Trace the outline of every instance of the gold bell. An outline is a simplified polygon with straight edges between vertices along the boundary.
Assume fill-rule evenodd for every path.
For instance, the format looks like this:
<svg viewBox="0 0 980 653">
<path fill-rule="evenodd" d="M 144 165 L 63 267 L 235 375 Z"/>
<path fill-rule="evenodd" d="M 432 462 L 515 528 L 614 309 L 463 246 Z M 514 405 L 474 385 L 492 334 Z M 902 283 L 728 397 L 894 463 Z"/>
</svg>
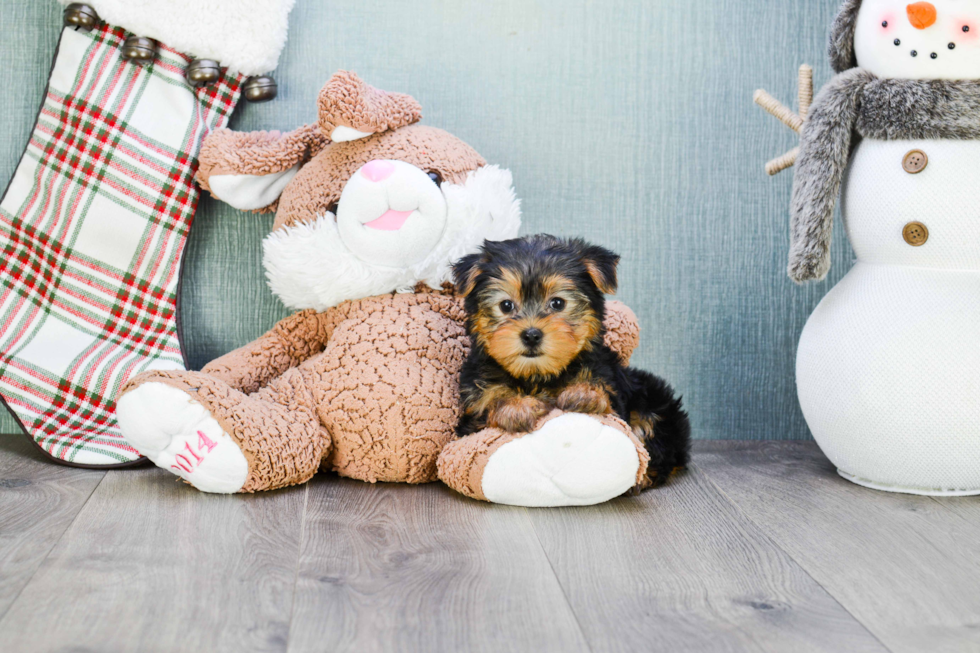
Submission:
<svg viewBox="0 0 980 653">
<path fill-rule="evenodd" d="M 257 103 L 271 101 L 277 96 L 277 85 L 275 79 L 267 75 L 249 77 L 245 82 L 243 86 L 243 95 L 248 101 Z"/>
<path fill-rule="evenodd" d="M 132 35 L 127 38 L 122 48 L 121 53 L 122 59 L 141 65 L 151 62 L 155 59 L 157 50 L 157 45 L 156 41 L 147 37 L 143 37 Z"/>
<path fill-rule="evenodd" d="M 217 61 L 206 59 L 194 59 L 188 67 L 186 77 L 191 86 L 198 88 L 210 85 L 218 81 L 221 77 L 220 65 Z"/>
</svg>

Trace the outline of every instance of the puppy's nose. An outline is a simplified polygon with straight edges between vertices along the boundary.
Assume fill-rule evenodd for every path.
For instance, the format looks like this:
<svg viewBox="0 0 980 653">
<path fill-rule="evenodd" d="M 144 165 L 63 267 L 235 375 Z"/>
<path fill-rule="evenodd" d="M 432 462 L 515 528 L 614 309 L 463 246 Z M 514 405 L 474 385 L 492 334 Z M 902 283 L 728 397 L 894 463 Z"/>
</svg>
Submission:
<svg viewBox="0 0 980 653">
<path fill-rule="evenodd" d="M 363 166 L 361 170 L 362 175 L 372 182 L 380 182 L 391 176 L 395 170 L 395 166 L 392 162 L 383 160 L 372 160 Z"/>
<path fill-rule="evenodd" d="M 525 346 L 530 347 L 535 347 L 543 340 L 543 333 L 540 329 L 531 327 L 525 330 L 521 333 L 520 337 Z"/>
<path fill-rule="evenodd" d="M 935 24 L 937 20 L 937 9 L 931 2 L 916 2 L 907 6 L 907 12 L 910 23 L 917 29 L 923 30 Z"/>
</svg>

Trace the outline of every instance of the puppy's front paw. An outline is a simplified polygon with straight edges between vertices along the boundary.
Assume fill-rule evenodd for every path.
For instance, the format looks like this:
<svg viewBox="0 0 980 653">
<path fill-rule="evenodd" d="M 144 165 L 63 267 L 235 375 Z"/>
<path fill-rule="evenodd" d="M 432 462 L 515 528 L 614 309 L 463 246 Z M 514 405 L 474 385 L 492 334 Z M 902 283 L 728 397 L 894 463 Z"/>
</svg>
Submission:
<svg viewBox="0 0 980 653">
<path fill-rule="evenodd" d="M 575 412 L 593 414 L 611 414 L 612 408 L 608 393 L 600 387 L 586 383 L 576 383 L 565 388 L 558 396 L 556 402 L 557 407 L 567 412 Z"/>
<path fill-rule="evenodd" d="M 498 428 L 504 431 L 518 433 L 530 432 L 534 427 L 539 419 L 550 412 L 550 407 L 542 401 L 534 397 L 521 397 L 507 400 L 490 412 L 487 423 L 490 427 Z"/>
</svg>

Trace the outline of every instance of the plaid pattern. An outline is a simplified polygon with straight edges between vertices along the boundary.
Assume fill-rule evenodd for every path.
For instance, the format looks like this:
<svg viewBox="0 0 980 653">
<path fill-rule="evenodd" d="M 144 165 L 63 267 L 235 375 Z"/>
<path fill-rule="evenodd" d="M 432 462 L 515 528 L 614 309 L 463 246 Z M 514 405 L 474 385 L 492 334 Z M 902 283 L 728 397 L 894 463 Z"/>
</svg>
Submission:
<svg viewBox="0 0 980 653">
<path fill-rule="evenodd" d="M 127 34 L 122 29 L 105 26 L 90 33 L 64 30 L 44 103 L 28 146 L 0 205 L 0 394 L 38 444 L 55 458 L 82 464 L 109 465 L 136 460 L 140 455 L 123 440 L 114 419 L 114 394 L 126 380 L 146 369 L 183 369 L 184 363 L 176 330 L 177 291 L 181 257 L 199 197 L 193 181 L 200 142 L 209 131 L 225 125 L 239 97 L 242 77 L 227 75 L 216 85 L 195 91 L 184 79 L 190 58 L 161 45 L 155 63 L 142 67 L 123 61 L 118 54 Z"/>
</svg>

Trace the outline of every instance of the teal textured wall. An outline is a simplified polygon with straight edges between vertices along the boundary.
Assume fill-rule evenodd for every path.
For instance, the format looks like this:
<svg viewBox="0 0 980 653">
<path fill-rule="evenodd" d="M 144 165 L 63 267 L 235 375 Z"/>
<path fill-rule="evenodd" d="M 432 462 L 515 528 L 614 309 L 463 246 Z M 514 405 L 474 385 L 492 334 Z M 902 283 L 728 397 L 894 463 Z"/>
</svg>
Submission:
<svg viewBox="0 0 980 653">
<path fill-rule="evenodd" d="M 240 106 L 231 124 L 236 129 L 290 129 L 315 118 L 315 93 L 336 69 L 350 69 L 380 88 L 411 93 L 422 103 L 426 122 L 457 133 L 491 161 L 512 169 L 523 204 L 525 231 L 584 236 L 622 253 L 620 298 L 635 309 L 645 330 L 635 363 L 668 377 L 685 396 L 698 438 L 795 439 L 810 437 L 795 399 L 794 368 L 796 340 L 812 308 L 850 264 L 852 256 L 840 229 L 834 247 L 834 268 L 829 281 L 800 289 L 785 277 L 791 173 L 769 180 L 762 163 L 792 146 L 795 135 L 750 103 L 753 89 L 762 86 L 784 101 L 795 98 L 796 66 L 812 62 L 818 85 L 829 78 L 824 38 L 838 1 L 774 2 L 763 0 L 367 0 L 358 2 L 299 0 L 290 20 L 291 36 L 276 74 L 282 94 L 272 104 Z M 271 217 L 240 213 L 204 197 L 190 239 L 182 305 L 186 348 L 195 367 L 260 335 L 286 312 L 266 289 L 260 265 L 260 241 L 271 227 Z M 0 7 L 0 181 L 9 181 L 32 126 L 60 29 L 60 8 L 51 0 L 1 0 Z M 17 429 L 12 419 L 2 415 L 0 433 Z"/>
</svg>

